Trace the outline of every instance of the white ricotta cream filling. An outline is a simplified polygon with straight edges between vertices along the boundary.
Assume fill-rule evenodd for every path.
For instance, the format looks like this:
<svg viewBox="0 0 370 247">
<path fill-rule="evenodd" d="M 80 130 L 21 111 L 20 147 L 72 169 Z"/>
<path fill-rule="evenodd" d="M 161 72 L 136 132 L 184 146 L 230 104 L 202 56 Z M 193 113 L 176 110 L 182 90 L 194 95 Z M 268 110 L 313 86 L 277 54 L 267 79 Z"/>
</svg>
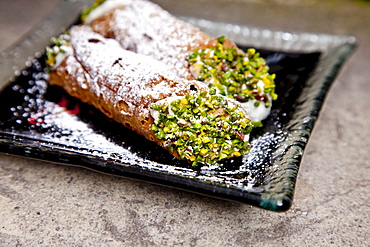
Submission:
<svg viewBox="0 0 370 247">
<path fill-rule="evenodd" d="M 242 107 L 246 109 L 252 121 L 252 122 L 256 122 L 261 121 L 268 117 L 271 111 L 271 103 L 269 107 L 266 107 L 264 103 L 262 101 L 257 108 L 254 104 L 258 101 L 254 99 L 246 102 L 239 102 L 242 106 Z M 264 91 L 265 83 L 261 80 L 257 82 L 257 86 L 262 90 L 260 91 Z M 272 102 L 272 98 L 270 94 L 266 94 L 270 102 Z"/>
<path fill-rule="evenodd" d="M 183 96 L 173 96 L 161 100 L 155 103 L 162 104 L 167 104 L 168 106 L 169 113 L 170 115 L 174 115 L 173 110 L 172 112 L 172 107 L 170 103 L 174 101 L 175 100 L 183 98 Z M 150 113 L 154 120 L 157 121 L 159 120 L 159 112 L 157 110 L 150 108 Z"/>
<path fill-rule="evenodd" d="M 90 12 L 88 16 L 87 16 L 85 20 L 85 24 L 89 24 L 93 21 L 101 17 L 105 14 L 118 7 L 122 7 L 130 5 L 132 1 L 130 0 L 107 0 L 99 6 Z"/>
<path fill-rule="evenodd" d="M 265 104 L 261 103 L 260 103 L 258 107 L 257 107 L 254 105 L 257 100 L 250 100 L 247 102 L 240 102 L 240 103 L 244 109 L 246 109 L 252 122 L 256 122 L 261 121 L 268 117 L 271 111 L 271 107 L 266 107 Z M 271 101 L 271 98 L 268 94 L 268 96 Z"/>
<path fill-rule="evenodd" d="M 57 68 L 62 62 L 66 57 L 72 54 L 73 54 L 73 50 L 71 46 L 68 46 L 64 45 L 60 47 L 58 47 L 59 50 L 63 50 L 65 52 L 58 52 L 58 53 L 55 58 L 55 65 L 51 68 L 53 69 Z"/>
</svg>

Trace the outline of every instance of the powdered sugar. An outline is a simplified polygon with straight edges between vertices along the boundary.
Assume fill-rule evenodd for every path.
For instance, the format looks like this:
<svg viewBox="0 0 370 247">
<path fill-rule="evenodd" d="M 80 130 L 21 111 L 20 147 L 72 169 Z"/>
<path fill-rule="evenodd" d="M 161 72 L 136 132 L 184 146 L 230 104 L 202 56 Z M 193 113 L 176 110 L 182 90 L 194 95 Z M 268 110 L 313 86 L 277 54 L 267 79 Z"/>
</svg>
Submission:
<svg viewBox="0 0 370 247">
<path fill-rule="evenodd" d="M 114 13 L 113 18 L 109 28 L 113 30 L 115 37 L 125 49 L 131 50 L 137 53 L 149 56 L 153 58 L 161 61 L 168 65 L 173 72 L 180 76 L 185 78 L 190 76 L 186 56 L 199 45 L 200 41 L 204 44 L 206 35 L 202 34 L 198 29 L 177 19 L 170 14 L 159 7 L 159 6 L 148 1 L 137 0 L 123 9 L 116 9 Z"/>
<path fill-rule="evenodd" d="M 123 49 L 118 42 L 112 39 L 105 39 L 100 35 L 91 31 L 88 26 L 77 26 L 71 29 L 71 43 L 74 50 L 75 58 L 69 58 L 67 64 L 68 70 L 74 74 L 81 74 L 81 63 L 85 72 L 89 76 L 88 80 L 92 82 L 90 86 L 95 95 L 100 96 L 105 100 L 111 100 L 115 104 L 122 100 L 128 105 L 131 113 L 133 113 L 134 109 L 142 105 L 146 106 L 151 103 L 166 97 L 177 95 L 183 95 L 185 91 L 189 91 L 190 85 L 197 85 L 197 81 L 190 81 L 179 78 L 172 74 L 168 73 L 168 67 L 164 64 L 147 56 L 134 53 Z"/>
</svg>

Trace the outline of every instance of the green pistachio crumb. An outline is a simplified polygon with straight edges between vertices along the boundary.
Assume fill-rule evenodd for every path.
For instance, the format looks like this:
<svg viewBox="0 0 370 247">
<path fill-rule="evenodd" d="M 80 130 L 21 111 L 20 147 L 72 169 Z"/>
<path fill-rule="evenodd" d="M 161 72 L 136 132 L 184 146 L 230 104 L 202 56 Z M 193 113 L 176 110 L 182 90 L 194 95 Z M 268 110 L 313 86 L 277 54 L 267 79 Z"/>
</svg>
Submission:
<svg viewBox="0 0 370 247">
<path fill-rule="evenodd" d="M 67 32 L 63 34 L 62 34 L 58 37 L 52 37 L 50 41 L 51 45 L 48 47 L 46 47 L 46 66 L 47 72 L 50 72 L 55 65 L 57 61 L 56 58 L 59 53 L 65 53 L 64 47 L 69 46 L 70 46 L 70 36 L 68 32 Z"/>
<path fill-rule="evenodd" d="M 156 137 L 165 141 L 164 145 L 171 150 L 176 150 L 181 158 L 190 161 L 195 166 L 202 164 L 217 165 L 217 162 L 227 158 L 238 157 L 249 152 L 250 148 L 249 142 L 244 137 L 250 133 L 252 129 L 252 124 L 249 118 L 236 106 L 229 103 L 224 97 L 206 92 L 203 92 L 190 95 L 187 95 L 180 99 L 169 102 L 151 104 L 151 108 L 159 112 L 159 117 L 152 126 L 152 130 L 156 133 Z"/>
<path fill-rule="evenodd" d="M 240 49 L 233 47 L 229 48 L 223 46 L 226 38 L 223 36 L 218 38 L 218 44 L 214 47 L 199 49 L 195 49 L 188 57 L 188 61 L 197 80 L 208 82 L 211 89 L 215 90 L 220 94 L 237 100 L 241 102 L 246 102 L 253 98 L 258 101 L 257 105 L 264 103 L 268 108 L 270 105 L 268 94 L 272 100 L 276 100 L 277 96 L 275 92 L 275 74 L 269 74 L 269 68 L 266 62 L 254 48 L 250 48 L 245 52 Z M 264 83 L 264 88 L 258 87 L 260 81 Z"/>
</svg>

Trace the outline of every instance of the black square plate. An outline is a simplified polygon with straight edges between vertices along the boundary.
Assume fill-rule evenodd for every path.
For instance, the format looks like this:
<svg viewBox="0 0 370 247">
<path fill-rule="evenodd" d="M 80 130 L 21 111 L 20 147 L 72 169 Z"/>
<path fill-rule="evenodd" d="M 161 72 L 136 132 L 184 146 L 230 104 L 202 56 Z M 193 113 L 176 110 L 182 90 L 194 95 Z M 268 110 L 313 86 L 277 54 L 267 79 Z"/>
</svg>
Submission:
<svg viewBox="0 0 370 247">
<path fill-rule="evenodd" d="M 253 147 L 249 155 L 224 162 L 217 168 L 193 168 L 182 162 L 175 159 L 164 150 L 107 118 L 96 109 L 69 96 L 60 88 L 48 86 L 45 68 L 43 50 L 52 35 L 59 35 L 49 30 L 60 30 L 74 22 L 79 14 L 75 9 L 82 9 L 78 2 L 64 2 L 57 8 L 53 17 L 15 48 L 2 54 L 0 61 L 0 137 L 0 152 L 66 164 L 77 165 L 108 173 L 152 182 L 220 198 L 243 202 L 266 209 L 276 211 L 285 211 L 291 207 L 298 170 L 303 152 L 326 95 L 338 71 L 355 47 L 356 38 L 348 36 L 338 36 L 323 34 L 293 33 L 266 30 L 244 26 L 214 22 L 187 17 L 179 17 L 215 37 L 224 35 L 233 40 L 242 48 L 255 47 L 267 61 L 273 73 L 277 75 L 276 83 L 279 99 L 274 104 L 271 115 L 264 122 L 264 127 L 255 130 L 251 135 Z M 64 16 L 70 16 L 73 9 L 76 18 L 66 21 L 61 21 Z"/>
</svg>

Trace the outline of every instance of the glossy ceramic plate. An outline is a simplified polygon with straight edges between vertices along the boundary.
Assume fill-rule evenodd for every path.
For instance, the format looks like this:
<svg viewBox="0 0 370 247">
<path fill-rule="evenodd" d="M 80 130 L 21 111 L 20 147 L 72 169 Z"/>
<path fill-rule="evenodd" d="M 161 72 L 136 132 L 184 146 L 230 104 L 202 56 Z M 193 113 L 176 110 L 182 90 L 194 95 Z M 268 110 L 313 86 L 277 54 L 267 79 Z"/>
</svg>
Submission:
<svg viewBox="0 0 370 247">
<path fill-rule="evenodd" d="M 164 150 L 107 118 L 96 109 L 69 96 L 60 88 L 48 86 L 47 77 L 44 71 L 44 49 L 51 37 L 59 34 L 63 27 L 69 27 L 78 18 L 81 2 L 63 2 L 56 10 L 55 14 L 42 26 L 16 47 L 1 54 L 0 63 L 0 152 L 66 164 L 77 165 L 116 175 L 139 179 L 220 198 L 242 202 L 273 211 L 285 211 L 291 207 L 298 170 L 303 152 L 326 95 L 338 71 L 355 46 L 355 37 L 322 34 L 292 33 L 266 30 L 244 26 L 221 23 L 187 17 L 179 17 L 214 36 L 225 35 L 236 42 L 241 48 L 255 47 L 267 61 L 273 73 L 277 74 L 276 85 L 279 98 L 274 104 L 270 117 L 264 121 L 264 127 L 255 130 L 251 137 L 253 147 L 249 155 L 226 161 L 217 168 L 192 168 L 186 163 L 175 159 Z M 72 12 L 76 19 L 66 20 L 63 16 L 71 16 Z"/>
</svg>

